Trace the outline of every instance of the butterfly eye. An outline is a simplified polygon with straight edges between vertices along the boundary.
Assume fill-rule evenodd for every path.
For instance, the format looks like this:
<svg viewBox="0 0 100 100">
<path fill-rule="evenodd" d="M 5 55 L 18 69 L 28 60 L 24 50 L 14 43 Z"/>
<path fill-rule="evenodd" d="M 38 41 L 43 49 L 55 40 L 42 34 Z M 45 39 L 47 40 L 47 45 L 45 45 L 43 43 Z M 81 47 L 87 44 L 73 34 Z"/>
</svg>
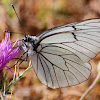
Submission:
<svg viewBox="0 0 100 100">
<path fill-rule="evenodd" d="M 28 42 L 28 37 L 26 36 L 24 36 L 22 40 L 25 42 Z"/>
</svg>

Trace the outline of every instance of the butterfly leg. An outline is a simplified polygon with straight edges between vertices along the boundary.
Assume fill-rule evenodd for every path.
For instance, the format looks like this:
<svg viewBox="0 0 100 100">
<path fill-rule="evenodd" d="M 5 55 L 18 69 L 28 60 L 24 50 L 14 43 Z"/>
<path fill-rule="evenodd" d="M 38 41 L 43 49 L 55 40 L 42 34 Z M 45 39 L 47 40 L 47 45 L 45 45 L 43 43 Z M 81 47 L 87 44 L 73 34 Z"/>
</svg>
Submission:
<svg viewBox="0 0 100 100">
<path fill-rule="evenodd" d="M 24 59 L 20 59 L 28 52 L 28 50 L 22 54 L 19 58 L 18 60 L 11 68 L 18 64 L 19 61 L 22 60 L 21 63 L 24 61 L 28 61 L 26 60 L 25 59 L 29 57 L 27 55 L 26 58 Z"/>
<path fill-rule="evenodd" d="M 22 63 L 24 62 L 22 61 L 27 61 L 28 57 L 28 53 L 27 53 L 25 58 L 23 59 L 21 59 L 21 61 L 18 65 L 18 66 Z M 20 60 L 20 59 L 19 58 L 19 60 Z"/>
</svg>

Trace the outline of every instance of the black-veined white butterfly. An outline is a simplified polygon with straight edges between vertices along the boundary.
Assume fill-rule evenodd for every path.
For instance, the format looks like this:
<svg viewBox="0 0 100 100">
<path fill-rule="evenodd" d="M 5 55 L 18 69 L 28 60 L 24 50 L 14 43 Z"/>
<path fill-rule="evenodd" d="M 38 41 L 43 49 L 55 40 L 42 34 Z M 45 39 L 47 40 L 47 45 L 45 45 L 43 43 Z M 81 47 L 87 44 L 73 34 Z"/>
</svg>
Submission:
<svg viewBox="0 0 100 100">
<path fill-rule="evenodd" d="M 22 40 L 23 48 L 25 51 L 29 56 L 32 62 L 33 67 L 37 76 L 41 82 L 51 88 L 57 88 L 61 87 L 70 86 L 74 85 L 79 84 L 84 81 L 88 79 L 90 75 L 91 71 L 91 67 L 89 63 L 89 60 L 94 57 L 95 57 L 98 52 L 99 54 L 100 48 L 100 19 L 94 19 L 90 20 L 85 20 L 87 21 L 73 23 L 52 28 L 38 35 L 34 36 L 24 36 L 24 38 Z"/>
</svg>

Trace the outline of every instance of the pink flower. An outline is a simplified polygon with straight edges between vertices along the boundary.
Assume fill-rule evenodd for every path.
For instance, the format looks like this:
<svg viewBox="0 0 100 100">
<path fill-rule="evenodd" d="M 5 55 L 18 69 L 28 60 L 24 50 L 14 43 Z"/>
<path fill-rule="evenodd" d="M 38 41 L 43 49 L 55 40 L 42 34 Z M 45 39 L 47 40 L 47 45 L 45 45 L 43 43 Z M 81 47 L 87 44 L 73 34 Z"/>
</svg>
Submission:
<svg viewBox="0 0 100 100">
<path fill-rule="evenodd" d="M 0 44 L 0 70 L 1 70 L 5 67 L 7 67 L 6 64 L 17 55 L 18 55 L 19 51 L 19 45 L 18 38 L 12 47 L 12 44 L 11 46 L 10 33 L 6 31 L 5 34 L 5 40 L 4 38 Z M 17 47 L 13 47 L 17 44 L 18 42 L 18 46 Z"/>
</svg>

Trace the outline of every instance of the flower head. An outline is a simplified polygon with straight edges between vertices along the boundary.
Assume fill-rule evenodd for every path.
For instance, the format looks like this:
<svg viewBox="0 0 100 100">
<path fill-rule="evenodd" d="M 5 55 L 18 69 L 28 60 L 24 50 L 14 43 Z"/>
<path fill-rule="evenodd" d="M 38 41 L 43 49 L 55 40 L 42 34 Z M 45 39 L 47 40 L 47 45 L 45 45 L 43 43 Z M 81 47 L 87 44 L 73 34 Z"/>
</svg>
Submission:
<svg viewBox="0 0 100 100">
<path fill-rule="evenodd" d="M 11 46 L 10 33 L 9 32 L 5 32 L 5 40 L 4 38 L 0 44 L 0 70 L 1 70 L 5 67 L 7 67 L 6 64 L 17 55 L 18 55 L 19 51 L 18 48 L 19 50 L 19 45 L 18 38 L 12 47 L 12 44 Z M 14 47 L 18 42 L 18 46 L 14 48 Z"/>
</svg>

